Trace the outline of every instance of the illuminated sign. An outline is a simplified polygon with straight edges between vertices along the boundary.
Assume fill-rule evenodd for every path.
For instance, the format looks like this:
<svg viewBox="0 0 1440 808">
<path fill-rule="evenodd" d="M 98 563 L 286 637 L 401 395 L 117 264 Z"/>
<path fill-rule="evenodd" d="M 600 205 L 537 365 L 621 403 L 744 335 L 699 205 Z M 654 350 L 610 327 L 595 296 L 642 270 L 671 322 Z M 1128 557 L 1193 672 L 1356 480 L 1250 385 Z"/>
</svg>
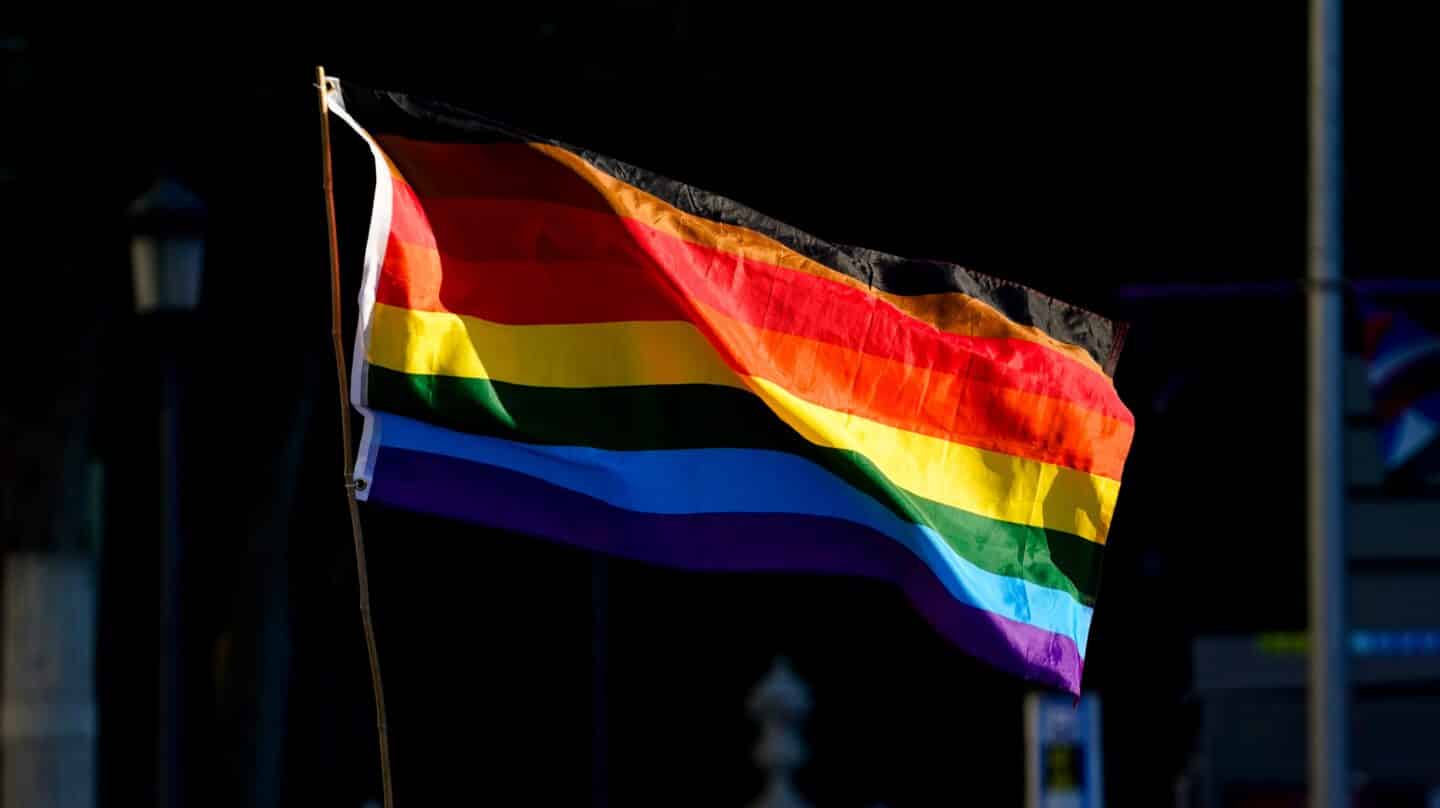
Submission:
<svg viewBox="0 0 1440 808">
<path fill-rule="evenodd" d="M 1077 704 L 1072 697 L 1053 693 L 1032 693 L 1027 696 L 1024 713 L 1026 742 L 1027 808 L 1100 808 L 1102 803 L 1100 720 L 1098 698 L 1087 693 Z"/>
</svg>

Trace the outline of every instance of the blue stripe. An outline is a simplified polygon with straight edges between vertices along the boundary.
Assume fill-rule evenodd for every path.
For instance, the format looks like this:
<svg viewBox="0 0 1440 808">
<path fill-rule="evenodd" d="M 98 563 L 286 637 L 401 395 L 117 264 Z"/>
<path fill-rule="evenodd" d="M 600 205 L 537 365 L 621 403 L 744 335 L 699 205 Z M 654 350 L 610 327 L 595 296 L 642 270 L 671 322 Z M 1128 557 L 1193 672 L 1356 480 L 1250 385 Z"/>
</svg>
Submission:
<svg viewBox="0 0 1440 808">
<path fill-rule="evenodd" d="M 1093 611 L 1063 592 L 983 570 L 957 554 L 934 529 L 905 521 L 818 465 L 790 454 L 754 449 L 684 449 L 653 451 L 617 451 L 583 447 L 528 444 L 457 432 L 387 413 L 379 421 L 379 441 L 382 446 L 440 455 L 509 469 L 632 511 L 659 514 L 729 513 L 795 513 L 843 519 L 868 527 L 901 543 L 926 563 L 957 601 L 1073 639 L 1083 659 Z M 371 472 L 383 476 L 383 465 Z"/>
</svg>

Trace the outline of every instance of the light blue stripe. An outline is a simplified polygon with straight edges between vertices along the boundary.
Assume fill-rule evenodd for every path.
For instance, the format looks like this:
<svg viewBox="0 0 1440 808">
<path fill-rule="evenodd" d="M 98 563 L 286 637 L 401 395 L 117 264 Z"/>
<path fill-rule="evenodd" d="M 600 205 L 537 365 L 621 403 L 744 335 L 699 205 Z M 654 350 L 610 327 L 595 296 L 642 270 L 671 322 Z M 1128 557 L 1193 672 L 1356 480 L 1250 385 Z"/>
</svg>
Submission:
<svg viewBox="0 0 1440 808">
<path fill-rule="evenodd" d="M 793 455 L 765 450 L 731 448 L 619 451 L 583 447 L 530 444 L 457 432 L 386 413 L 379 434 L 383 446 L 442 455 L 510 469 L 632 511 L 659 514 L 729 513 L 797 513 L 843 519 L 866 526 L 901 543 L 922 559 L 960 602 L 1073 639 L 1083 659 L 1093 610 L 1075 601 L 1070 594 L 981 569 L 956 553 L 934 529 L 905 521 L 818 465 Z"/>
</svg>

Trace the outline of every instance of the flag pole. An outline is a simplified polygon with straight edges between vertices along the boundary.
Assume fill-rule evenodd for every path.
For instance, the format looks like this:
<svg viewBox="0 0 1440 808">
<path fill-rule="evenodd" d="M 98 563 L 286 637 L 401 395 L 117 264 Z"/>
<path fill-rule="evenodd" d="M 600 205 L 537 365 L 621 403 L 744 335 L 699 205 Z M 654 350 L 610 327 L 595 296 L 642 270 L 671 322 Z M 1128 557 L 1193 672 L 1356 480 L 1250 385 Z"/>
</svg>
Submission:
<svg viewBox="0 0 1440 808">
<path fill-rule="evenodd" d="M 1345 597 L 1346 548 L 1344 539 L 1345 483 L 1342 461 L 1342 208 L 1341 25 L 1342 0 L 1310 0 L 1310 104 L 1309 299 L 1309 608 L 1310 638 L 1308 697 L 1309 719 L 1309 800 L 1312 808 L 1337 808 L 1350 805 L 1348 757 L 1348 693 Z"/>
<path fill-rule="evenodd" d="M 339 262 L 330 142 L 327 80 L 322 66 L 316 67 L 321 129 L 323 173 L 323 185 L 326 203 L 331 284 L 332 339 L 336 362 L 341 420 L 344 483 L 348 504 L 357 569 L 359 605 L 367 648 L 375 703 L 384 808 L 393 808 L 393 803 L 386 717 L 378 654 L 371 616 L 366 558 L 356 496 L 351 441 L 349 390 L 342 339 Z"/>
</svg>

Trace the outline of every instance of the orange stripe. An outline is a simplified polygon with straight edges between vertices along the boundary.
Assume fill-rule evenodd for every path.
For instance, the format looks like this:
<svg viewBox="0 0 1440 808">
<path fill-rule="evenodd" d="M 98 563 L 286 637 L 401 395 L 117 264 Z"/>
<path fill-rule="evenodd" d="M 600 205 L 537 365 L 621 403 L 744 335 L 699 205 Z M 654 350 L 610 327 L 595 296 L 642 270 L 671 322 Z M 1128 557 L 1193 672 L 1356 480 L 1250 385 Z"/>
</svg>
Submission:
<svg viewBox="0 0 1440 808">
<path fill-rule="evenodd" d="M 803 399 L 826 408 L 965 445 L 1056 464 L 1119 480 L 1133 435 L 1133 427 L 1101 413 L 1077 407 L 1064 400 L 999 386 L 976 383 L 971 379 L 878 357 L 826 342 L 759 328 L 696 302 L 701 332 L 725 347 L 734 368 L 741 374 L 769 379 Z"/>
</svg>

